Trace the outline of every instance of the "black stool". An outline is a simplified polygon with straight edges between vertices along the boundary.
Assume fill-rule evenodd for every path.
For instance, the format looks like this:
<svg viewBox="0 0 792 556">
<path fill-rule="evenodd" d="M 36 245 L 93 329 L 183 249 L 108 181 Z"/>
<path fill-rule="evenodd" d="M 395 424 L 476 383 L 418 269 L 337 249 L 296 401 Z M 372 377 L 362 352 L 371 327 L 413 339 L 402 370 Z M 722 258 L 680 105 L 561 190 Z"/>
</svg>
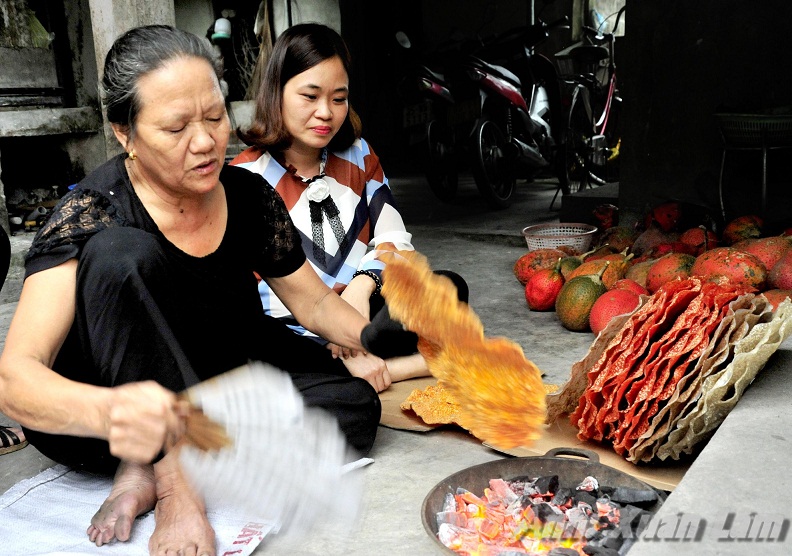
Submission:
<svg viewBox="0 0 792 556">
<path fill-rule="evenodd" d="M 723 149 L 719 180 L 719 198 L 722 215 L 725 221 L 726 215 L 723 193 L 723 180 L 727 152 L 737 150 L 754 150 L 762 152 L 761 206 L 763 216 L 766 216 L 767 202 L 767 152 L 772 149 L 792 148 L 792 115 L 733 114 L 727 113 L 715 114 L 723 143 Z"/>
</svg>

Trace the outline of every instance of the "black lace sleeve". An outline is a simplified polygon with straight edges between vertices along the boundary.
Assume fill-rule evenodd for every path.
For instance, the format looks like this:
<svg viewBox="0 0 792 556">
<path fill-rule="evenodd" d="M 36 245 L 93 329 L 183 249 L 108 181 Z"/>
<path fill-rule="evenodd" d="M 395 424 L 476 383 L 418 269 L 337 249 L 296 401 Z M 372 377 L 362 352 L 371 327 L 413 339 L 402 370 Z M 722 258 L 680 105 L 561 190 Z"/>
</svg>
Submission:
<svg viewBox="0 0 792 556">
<path fill-rule="evenodd" d="M 299 232 L 294 224 L 280 195 L 259 175 L 242 168 L 227 166 L 220 178 L 226 187 L 229 206 L 229 217 L 231 226 L 234 231 L 230 239 L 229 247 L 235 251 L 236 257 L 250 261 L 251 268 L 261 276 L 275 277 L 286 276 L 296 270 L 306 261 Z"/>
<path fill-rule="evenodd" d="M 298 268 L 304 262 L 305 258 L 299 234 L 281 197 L 275 191 L 268 187 L 265 201 L 268 205 L 265 214 L 269 214 L 269 234 L 271 241 L 266 248 L 266 255 L 272 265 L 272 269 L 267 275 L 272 276 L 281 276 L 289 274 Z"/>
<path fill-rule="evenodd" d="M 109 227 L 127 225 L 126 220 L 108 198 L 102 193 L 78 188 L 65 195 L 54 209 L 34 238 L 25 260 L 26 275 L 55 266 L 77 256 L 87 240 L 95 234 Z"/>
</svg>

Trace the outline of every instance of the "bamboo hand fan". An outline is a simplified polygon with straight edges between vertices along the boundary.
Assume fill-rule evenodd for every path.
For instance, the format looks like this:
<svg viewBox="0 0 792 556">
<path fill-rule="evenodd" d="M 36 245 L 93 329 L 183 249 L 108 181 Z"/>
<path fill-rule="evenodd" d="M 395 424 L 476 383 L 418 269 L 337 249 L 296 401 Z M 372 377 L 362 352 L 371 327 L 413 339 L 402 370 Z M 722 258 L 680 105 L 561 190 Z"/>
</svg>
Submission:
<svg viewBox="0 0 792 556">
<path fill-rule="evenodd" d="M 363 488 L 357 473 L 343 473 L 344 462 L 355 459 L 335 418 L 321 409 L 306 407 L 288 374 L 264 363 L 252 363 L 193 386 L 179 396 L 196 408 L 187 420 L 187 442 L 180 452 L 180 462 L 184 472 L 196 490 L 204 496 L 208 507 L 223 506 L 246 512 L 253 518 L 278 522 L 282 531 L 304 532 L 320 518 L 351 520 L 356 518 Z"/>
</svg>

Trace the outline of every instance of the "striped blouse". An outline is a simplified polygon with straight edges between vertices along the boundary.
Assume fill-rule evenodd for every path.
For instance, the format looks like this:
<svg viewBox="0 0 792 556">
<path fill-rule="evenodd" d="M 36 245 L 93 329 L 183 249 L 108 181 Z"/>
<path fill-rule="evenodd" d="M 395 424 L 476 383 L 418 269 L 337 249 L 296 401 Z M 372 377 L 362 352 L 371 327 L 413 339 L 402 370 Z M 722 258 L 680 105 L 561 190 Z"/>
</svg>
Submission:
<svg viewBox="0 0 792 556">
<path fill-rule="evenodd" d="M 340 243 L 327 217 L 323 215 L 322 224 L 323 248 L 314 242 L 307 186 L 296 174 L 286 168 L 267 152 L 251 147 L 239 154 L 231 163 L 262 175 L 282 197 L 293 221 L 300 233 L 303 249 L 311 265 L 326 285 L 341 293 L 357 270 L 370 270 L 379 274 L 385 265 L 379 258 L 387 249 L 412 250 L 411 235 L 406 230 L 378 158 L 365 140 L 359 139 L 349 148 L 340 152 L 328 152 L 324 179 L 330 190 L 330 195 L 338 209 L 340 220 L 345 234 Z M 317 337 L 299 325 L 286 307 L 275 295 L 264 281 L 259 280 L 259 293 L 266 313 L 283 320 L 298 334 Z"/>
</svg>

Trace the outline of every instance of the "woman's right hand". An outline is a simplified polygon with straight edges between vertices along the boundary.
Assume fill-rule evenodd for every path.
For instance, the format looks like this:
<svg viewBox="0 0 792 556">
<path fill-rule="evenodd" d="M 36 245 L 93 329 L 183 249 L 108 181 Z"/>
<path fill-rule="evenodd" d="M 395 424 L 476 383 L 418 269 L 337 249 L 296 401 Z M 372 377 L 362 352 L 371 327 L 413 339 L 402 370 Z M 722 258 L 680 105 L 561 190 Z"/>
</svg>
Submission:
<svg viewBox="0 0 792 556">
<path fill-rule="evenodd" d="M 342 360 L 347 369 L 352 376 L 362 378 L 371 384 L 377 392 L 383 391 L 389 387 L 391 383 L 390 373 L 384 360 L 372 354 L 364 353 L 359 353 L 358 355 Z"/>
<path fill-rule="evenodd" d="M 183 436 L 185 424 L 175 394 L 153 381 L 145 381 L 126 384 L 112 388 L 107 427 L 107 437 L 112 454 L 122 460 L 139 463 L 149 463 L 164 449 L 169 449 Z"/>
</svg>

